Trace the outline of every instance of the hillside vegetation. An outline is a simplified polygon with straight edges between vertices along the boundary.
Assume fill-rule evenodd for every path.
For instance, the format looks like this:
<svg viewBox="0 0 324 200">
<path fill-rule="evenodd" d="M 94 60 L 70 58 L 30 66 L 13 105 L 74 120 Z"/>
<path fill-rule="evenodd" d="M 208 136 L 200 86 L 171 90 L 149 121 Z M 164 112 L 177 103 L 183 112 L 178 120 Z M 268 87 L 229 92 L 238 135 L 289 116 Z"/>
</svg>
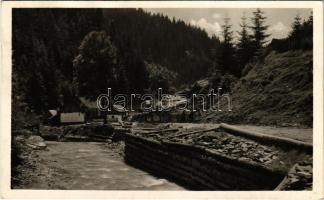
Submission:
<svg viewBox="0 0 324 200">
<path fill-rule="evenodd" d="M 232 112 L 226 111 L 224 102 L 221 104 L 223 112 L 211 112 L 203 113 L 200 121 L 217 122 L 241 123 L 286 126 L 287 125 L 297 125 L 312 126 L 313 96 L 312 51 L 299 51 L 288 51 L 283 53 L 279 53 L 275 51 L 271 51 L 263 60 L 246 66 L 248 72 L 239 79 L 232 87 L 230 92 L 232 99 Z"/>
<path fill-rule="evenodd" d="M 101 93 L 106 92 L 108 87 L 114 88 L 112 92 L 121 93 L 141 93 L 145 90 L 158 87 L 172 87 L 194 81 L 205 76 L 214 61 L 210 50 L 217 48 L 220 41 L 216 38 L 210 38 L 204 30 L 191 26 L 180 20 L 171 19 L 161 14 L 152 14 L 139 9 L 13 9 L 13 104 L 19 111 L 41 115 L 49 109 L 56 109 L 68 103 L 76 95 L 94 99 Z M 171 73 L 176 75 L 176 79 L 172 76 L 167 75 Z M 168 70 L 170 73 L 163 73 Z"/>
</svg>

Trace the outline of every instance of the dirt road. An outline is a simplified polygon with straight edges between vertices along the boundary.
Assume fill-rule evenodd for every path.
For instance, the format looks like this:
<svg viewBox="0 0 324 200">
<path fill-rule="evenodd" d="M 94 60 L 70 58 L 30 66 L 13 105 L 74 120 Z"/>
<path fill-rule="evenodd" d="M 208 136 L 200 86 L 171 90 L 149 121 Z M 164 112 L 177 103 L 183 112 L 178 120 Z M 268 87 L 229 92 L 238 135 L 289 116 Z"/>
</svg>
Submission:
<svg viewBox="0 0 324 200">
<path fill-rule="evenodd" d="M 80 190 L 84 189 L 91 190 L 183 190 L 185 189 L 175 184 L 164 179 L 160 179 L 140 170 L 127 165 L 123 161 L 121 157 L 111 150 L 103 143 L 85 142 L 47 142 L 47 150 L 41 151 L 39 153 L 39 164 L 31 177 L 31 180 L 28 185 L 22 187 L 26 189 L 76 189 Z"/>
</svg>

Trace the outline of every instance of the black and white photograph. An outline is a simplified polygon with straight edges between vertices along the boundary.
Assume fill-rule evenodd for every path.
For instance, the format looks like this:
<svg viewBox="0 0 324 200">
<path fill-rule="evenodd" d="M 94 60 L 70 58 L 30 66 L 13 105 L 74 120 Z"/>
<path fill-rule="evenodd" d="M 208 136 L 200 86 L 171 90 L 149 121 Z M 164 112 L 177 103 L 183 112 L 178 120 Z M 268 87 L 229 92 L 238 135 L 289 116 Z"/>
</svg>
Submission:
<svg viewBox="0 0 324 200">
<path fill-rule="evenodd" d="M 315 42 L 313 19 L 314 11 L 312 7 L 215 7 L 139 7 L 128 8 L 97 7 L 31 7 L 11 8 L 11 74 L 10 155 L 10 190 L 29 190 L 172 191 L 314 191 L 313 173 L 314 101 L 314 50 Z"/>
</svg>

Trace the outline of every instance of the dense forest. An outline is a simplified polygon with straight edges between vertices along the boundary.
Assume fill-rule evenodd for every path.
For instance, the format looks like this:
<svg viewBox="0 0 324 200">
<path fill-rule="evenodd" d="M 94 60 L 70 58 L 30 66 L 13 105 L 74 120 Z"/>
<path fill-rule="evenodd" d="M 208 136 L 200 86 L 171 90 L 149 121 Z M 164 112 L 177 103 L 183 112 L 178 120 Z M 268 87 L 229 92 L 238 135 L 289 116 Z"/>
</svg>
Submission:
<svg viewBox="0 0 324 200">
<path fill-rule="evenodd" d="M 226 74 L 239 78 L 246 64 L 260 58 L 268 48 L 265 48 L 269 36 L 267 32 L 266 17 L 260 9 L 255 10 L 249 26 L 246 18 L 242 18 L 241 29 L 237 42 L 235 43 L 229 17 L 225 18 L 221 35 L 209 37 L 205 31 L 179 20 L 169 18 L 161 14 L 152 14 L 139 9 L 13 9 L 13 72 L 12 77 L 13 111 L 13 123 L 18 123 L 19 116 L 29 113 L 43 114 L 48 109 L 55 109 L 63 105 L 75 96 L 84 96 L 94 100 L 99 94 L 106 91 L 108 87 L 114 88 L 114 92 L 139 93 L 159 87 L 163 87 L 166 91 L 174 91 L 176 87 L 189 84 L 208 75 L 220 76 Z M 269 46 L 276 50 L 285 51 L 291 49 L 312 49 L 312 17 L 302 22 L 297 14 L 290 35 L 286 39 L 273 41 Z"/>
<path fill-rule="evenodd" d="M 13 94 L 28 104 L 35 112 L 39 113 L 51 108 L 56 108 L 60 106 L 72 96 L 77 94 L 91 98 L 95 98 L 99 93 L 107 90 L 108 84 L 116 92 L 141 92 L 145 89 L 156 86 L 170 86 L 168 74 L 172 74 L 178 78 L 173 78 L 172 85 L 181 84 L 191 82 L 205 75 L 213 62 L 210 53 L 212 48 L 217 47 L 219 40 L 209 38 L 205 31 L 188 25 L 181 21 L 171 20 L 165 16 L 147 13 L 140 9 L 108 9 L 104 11 L 96 9 L 13 9 Z M 160 69 L 153 73 L 152 69 Z"/>
</svg>

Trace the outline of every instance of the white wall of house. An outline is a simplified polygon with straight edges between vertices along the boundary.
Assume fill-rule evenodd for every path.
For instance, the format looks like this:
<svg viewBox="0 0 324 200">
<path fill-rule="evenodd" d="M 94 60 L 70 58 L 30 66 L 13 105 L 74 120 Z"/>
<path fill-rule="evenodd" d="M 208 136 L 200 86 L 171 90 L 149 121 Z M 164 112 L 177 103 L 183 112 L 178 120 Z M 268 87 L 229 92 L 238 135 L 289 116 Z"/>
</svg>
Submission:
<svg viewBox="0 0 324 200">
<path fill-rule="evenodd" d="M 84 113 L 77 112 L 74 112 L 70 113 L 61 113 L 60 116 L 60 122 L 63 123 L 81 123 L 85 122 L 85 117 Z"/>
</svg>

